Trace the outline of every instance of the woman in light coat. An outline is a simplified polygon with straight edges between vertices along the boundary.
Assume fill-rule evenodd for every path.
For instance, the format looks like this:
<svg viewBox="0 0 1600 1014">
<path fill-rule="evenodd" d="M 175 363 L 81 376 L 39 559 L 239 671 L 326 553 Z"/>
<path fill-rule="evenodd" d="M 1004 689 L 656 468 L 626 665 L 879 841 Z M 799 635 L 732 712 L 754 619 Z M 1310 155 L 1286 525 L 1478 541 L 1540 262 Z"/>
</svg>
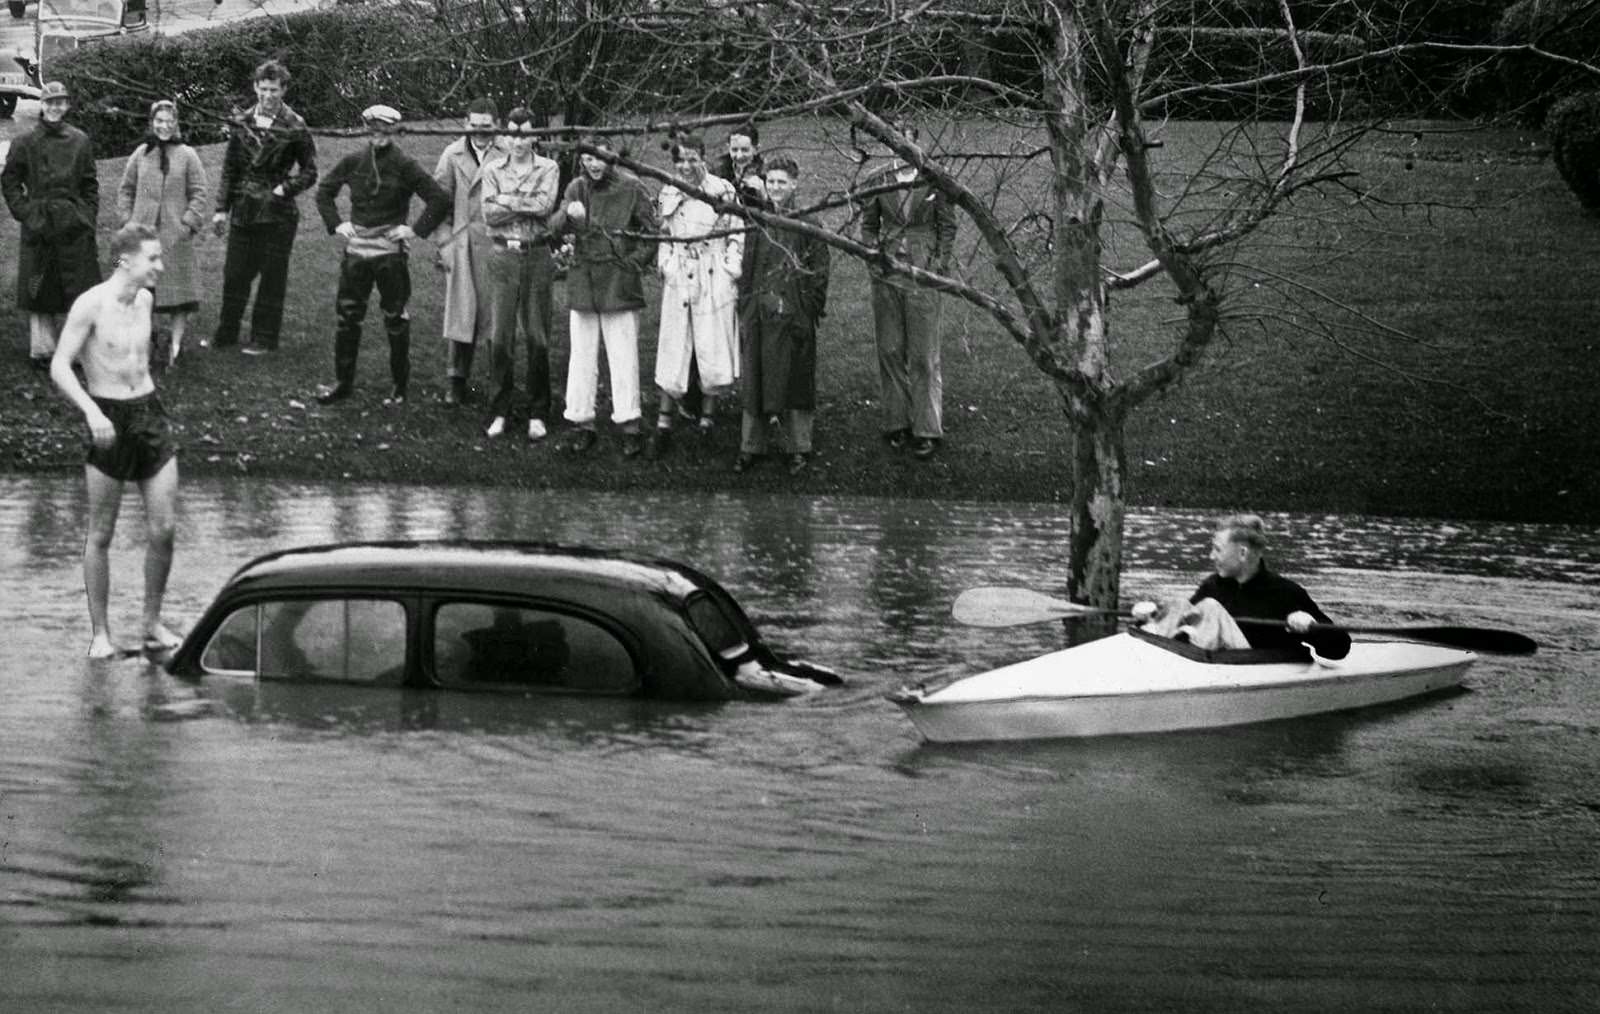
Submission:
<svg viewBox="0 0 1600 1014">
<path fill-rule="evenodd" d="M 162 99 L 151 106 L 150 133 L 129 158 L 119 191 L 118 208 L 123 223 L 138 222 L 155 227 L 161 240 L 164 269 L 154 291 L 155 313 L 168 319 L 171 335 L 168 363 L 177 362 L 186 331 L 199 303 L 199 289 L 194 267 L 194 244 L 205 221 L 207 178 L 198 154 L 181 139 L 175 102 Z"/>
<path fill-rule="evenodd" d="M 657 266 L 663 281 L 655 379 L 660 391 L 657 431 L 652 442 L 653 457 L 661 452 L 678 403 L 688 390 L 693 362 L 704 396 L 700 426 L 710 429 L 718 396 L 728 393 L 738 376 L 737 283 L 743 260 L 742 219 L 668 184 L 657 195 L 663 236 L 657 250 Z M 674 143 L 672 153 L 679 178 L 708 196 L 732 203 L 738 199 L 732 183 L 706 172 L 703 141 L 696 135 L 685 135 Z"/>
</svg>

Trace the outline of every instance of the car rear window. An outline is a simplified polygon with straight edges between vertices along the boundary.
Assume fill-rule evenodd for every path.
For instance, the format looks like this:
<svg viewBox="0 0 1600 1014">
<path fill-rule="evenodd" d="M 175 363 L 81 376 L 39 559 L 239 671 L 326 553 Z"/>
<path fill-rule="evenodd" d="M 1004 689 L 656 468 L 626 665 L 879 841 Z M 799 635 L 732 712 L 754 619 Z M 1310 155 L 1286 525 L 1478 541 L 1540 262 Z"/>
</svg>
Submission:
<svg viewBox="0 0 1600 1014">
<path fill-rule="evenodd" d="M 712 595 L 701 593 L 689 598 L 684 606 L 691 625 L 702 640 L 713 653 L 724 657 L 741 652 L 748 646 L 748 640 L 742 625 Z"/>
<path fill-rule="evenodd" d="M 213 635 L 201 657 L 202 669 L 213 672 L 251 672 L 263 678 L 398 683 L 404 678 L 408 626 L 404 606 L 396 601 L 376 599 L 294 599 L 267 602 L 242 607 L 228 616 Z"/>
<path fill-rule="evenodd" d="M 632 655 L 616 636 L 593 620 L 551 610 L 514 605 L 463 601 L 441 603 L 434 614 L 432 643 L 434 675 L 443 686 L 538 690 L 606 694 L 629 694 L 640 688 L 640 678 Z"/>
</svg>

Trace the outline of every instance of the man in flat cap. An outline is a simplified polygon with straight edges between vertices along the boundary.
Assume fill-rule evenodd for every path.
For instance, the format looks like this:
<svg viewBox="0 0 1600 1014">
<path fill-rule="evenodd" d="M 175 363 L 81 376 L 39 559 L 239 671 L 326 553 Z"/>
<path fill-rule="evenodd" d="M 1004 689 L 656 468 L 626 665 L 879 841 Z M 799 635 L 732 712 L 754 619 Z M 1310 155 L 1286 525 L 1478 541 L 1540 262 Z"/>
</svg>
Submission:
<svg viewBox="0 0 1600 1014">
<path fill-rule="evenodd" d="M 329 233 L 346 239 L 336 299 L 335 383 L 317 393 L 318 401 L 327 404 L 344 400 L 353 393 L 361 328 L 372 290 L 376 286 L 387 332 L 392 388 L 387 404 L 402 404 L 408 394 L 410 329 L 406 306 L 412 291 L 406 245 L 420 235 L 428 237 L 451 212 L 449 196 L 427 171 L 392 143 L 402 117 L 396 109 L 381 104 L 368 107 L 361 116 L 370 140 L 364 148 L 344 157 L 317 187 L 316 205 Z M 349 185 L 350 218 L 342 221 L 336 202 L 339 191 Z M 405 222 L 413 196 L 425 203 L 413 226 Z"/>
<path fill-rule="evenodd" d="M 17 307 L 29 314 L 30 358 L 36 369 L 48 369 L 62 325 L 76 297 L 100 281 L 95 233 L 98 204 L 97 179 L 91 141 L 84 132 L 62 121 L 69 108 L 68 89 L 59 81 L 50 81 L 42 86 L 40 124 L 14 142 L 0 177 L 0 189 L 11 213 L 20 223 Z"/>
</svg>

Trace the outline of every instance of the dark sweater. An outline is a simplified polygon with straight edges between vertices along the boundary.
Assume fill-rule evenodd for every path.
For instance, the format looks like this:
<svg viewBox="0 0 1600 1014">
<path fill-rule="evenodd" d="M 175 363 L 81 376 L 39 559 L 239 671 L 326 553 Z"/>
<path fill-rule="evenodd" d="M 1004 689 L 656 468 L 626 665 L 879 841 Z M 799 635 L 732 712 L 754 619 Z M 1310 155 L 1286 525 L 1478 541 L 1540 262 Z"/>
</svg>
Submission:
<svg viewBox="0 0 1600 1014">
<path fill-rule="evenodd" d="M 452 212 L 450 197 L 436 181 L 411 158 L 391 144 L 381 148 L 368 146 L 341 159 L 316 187 L 316 206 L 330 234 L 342 223 L 335 201 L 341 188 L 348 184 L 350 192 L 351 222 L 358 227 L 388 226 L 404 224 L 413 195 L 419 197 L 425 205 L 412 228 L 418 236 L 429 236 Z"/>
<path fill-rule="evenodd" d="M 1231 616 L 1261 619 L 1284 619 L 1292 612 L 1305 611 L 1319 623 L 1333 623 L 1300 585 L 1271 571 L 1263 561 L 1257 573 L 1245 582 L 1212 574 L 1202 582 L 1189 601 L 1196 602 L 1208 597 L 1217 600 Z M 1302 636 L 1280 627 L 1250 624 L 1240 627 L 1253 648 L 1294 648 L 1308 641 L 1320 656 L 1332 659 L 1344 658 L 1350 650 L 1350 637 L 1343 632 L 1314 630 Z"/>
</svg>

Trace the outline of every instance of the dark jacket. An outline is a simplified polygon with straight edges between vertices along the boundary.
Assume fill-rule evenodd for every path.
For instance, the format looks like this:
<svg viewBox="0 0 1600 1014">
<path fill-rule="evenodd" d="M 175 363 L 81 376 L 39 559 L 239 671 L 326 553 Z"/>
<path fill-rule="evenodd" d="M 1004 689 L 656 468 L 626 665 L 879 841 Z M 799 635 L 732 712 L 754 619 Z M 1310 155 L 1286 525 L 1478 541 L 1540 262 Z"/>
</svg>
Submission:
<svg viewBox="0 0 1600 1014">
<path fill-rule="evenodd" d="M 254 127 L 254 107 L 236 112 L 225 152 L 216 209 L 229 214 L 233 226 L 248 226 L 293 223 L 298 221 L 297 195 L 311 188 L 318 179 L 315 143 L 302 118 L 286 105 L 282 106 L 269 129 Z M 281 185 L 285 193 L 280 197 L 271 191 Z"/>
<path fill-rule="evenodd" d="M 741 327 L 741 364 L 746 412 L 759 416 L 790 409 L 814 409 L 816 400 L 816 332 L 825 311 L 831 254 L 825 242 L 807 235 L 756 225 L 746 235 L 738 304 Z"/>
<path fill-rule="evenodd" d="M 329 233 L 333 233 L 342 222 L 336 203 L 339 190 L 349 185 L 350 221 L 358 227 L 401 225 L 405 222 L 413 195 L 425 203 L 412 229 L 420 236 L 429 236 L 452 212 L 450 196 L 421 166 L 391 143 L 381 148 L 367 146 L 364 150 L 346 155 L 317 186 L 315 198 L 317 209 Z"/>
<path fill-rule="evenodd" d="M 586 312 L 614 312 L 644 308 L 643 273 L 653 269 L 657 244 L 650 238 L 658 232 L 654 200 L 636 176 L 611 170 L 597 184 L 582 173 L 568 184 L 559 206 L 549 217 L 552 234 L 575 233 L 574 256 L 567 275 L 567 298 L 570 309 Z M 582 226 L 568 220 L 565 207 L 576 200 L 583 205 L 587 216 Z"/>
<path fill-rule="evenodd" d="M 765 206 L 764 191 L 757 191 L 746 188 L 744 180 L 747 176 L 754 175 L 764 180 L 764 164 L 759 153 L 755 155 L 742 173 L 736 174 L 731 156 L 724 152 L 712 173 L 734 185 L 739 203 L 743 205 Z"/>
<path fill-rule="evenodd" d="M 1284 619 L 1292 612 L 1305 611 L 1319 623 L 1332 623 L 1300 585 L 1271 571 L 1264 560 L 1257 573 L 1246 582 L 1213 574 L 1203 581 L 1189 601 L 1197 602 L 1204 598 L 1214 598 L 1231 616 L 1264 619 Z M 1253 624 L 1240 627 L 1253 648 L 1297 648 L 1303 641 L 1311 644 L 1320 656 L 1339 660 L 1348 654 L 1351 642 L 1347 634 L 1337 631 L 1313 631 L 1303 636 L 1282 628 Z"/>
<path fill-rule="evenodd" d="M 18 263 L 18 308 L 38 312 L 66 312 L 74 298 L 100 281 L 95 232 L 98 209 L 98 187 L 91 141 L 83 131 L 65 124 L 54 126 L 42 123 L 14 141 L 0 176 L 0 190 L 13 217 L 21 224 Z"/>
<path fill-rule="evenodd" d="M 946 274 L 954 249 L 957 227 L 954 210 L 946 196 L 919 177 L 905 189 L 874 194 L 861 204 L 861 242 L 925 270 Z M 886 169 L 868 178 L 868 188 L 893 185 L 897 182 L 892 169 Z"/>
</svg>

